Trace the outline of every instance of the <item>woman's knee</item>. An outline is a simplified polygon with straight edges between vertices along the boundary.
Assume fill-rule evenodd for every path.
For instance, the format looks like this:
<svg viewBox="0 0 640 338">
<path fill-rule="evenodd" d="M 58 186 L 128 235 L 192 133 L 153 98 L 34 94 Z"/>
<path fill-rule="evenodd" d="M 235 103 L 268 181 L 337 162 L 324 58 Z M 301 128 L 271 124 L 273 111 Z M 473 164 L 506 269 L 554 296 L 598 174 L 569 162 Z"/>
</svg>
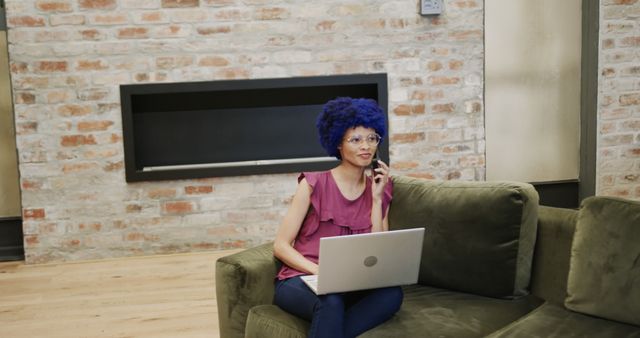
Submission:
<svg viewBox="0 0 640 338">
<path fill-rule="evenodd" d="M 380 296 L 382 298 L 381 301 L 388 305 L 390 311 L 394 313 L 398 311 L 402 304 L 404 296 L 403 292 L 401 287 L 397 286 L 396 287 L 392 287 L 381 289 L 382 293 Z"/>
<path fill-rule="evenodd" d="M 316 305 L 316 310 L 331 310 L 329 311 L 338 310 L 344 310 L 344 297 L 340 294 L 326 294 L 328 295 L 319 296 Z"/>
</svg>

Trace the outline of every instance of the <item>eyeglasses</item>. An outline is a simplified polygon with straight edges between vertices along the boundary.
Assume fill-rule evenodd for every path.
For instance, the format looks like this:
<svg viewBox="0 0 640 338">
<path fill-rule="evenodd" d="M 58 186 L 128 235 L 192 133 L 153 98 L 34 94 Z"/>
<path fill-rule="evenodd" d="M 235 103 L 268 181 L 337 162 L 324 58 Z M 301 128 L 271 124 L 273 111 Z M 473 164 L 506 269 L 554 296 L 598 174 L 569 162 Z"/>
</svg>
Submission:
<svg viewBox="0 0 640 338">
<path fill-rule="evenodd" d="M 375 134 L 370 134 L 365 137 L 361 135 L 356 135 L 349 137 L 351 138 L 346 139 L 346 142 L 352 146 L 357 146 L 361 145 L 366 141 L 368 145 L 373 146 L 378 145 L 381 140 L 381 136 L 377 134 L 373 133 Z"/>
</svg>

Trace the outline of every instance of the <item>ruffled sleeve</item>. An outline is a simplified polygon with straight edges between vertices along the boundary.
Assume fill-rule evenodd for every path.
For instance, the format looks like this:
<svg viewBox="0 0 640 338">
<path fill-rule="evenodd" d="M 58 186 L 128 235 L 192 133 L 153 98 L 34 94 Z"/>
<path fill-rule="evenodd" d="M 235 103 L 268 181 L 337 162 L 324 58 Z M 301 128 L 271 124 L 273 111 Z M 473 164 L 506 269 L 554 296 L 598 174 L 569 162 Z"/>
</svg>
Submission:
<svg viewBox="0 0 640 338">
<path fill-rule="evenodd" d="M 320 210 L 320 196 L 319 189 L 316 189 L 317 183 L 318 183 L 320 174 L 316 172 L 304 172 L 299 175 L 298 180 L 298 184 L 304 179 L 306 179 L 306 182 L 310 185 L 312 189 L 311 198 L 311 203 L 315 210 Z"/>
<path fill-rule="evenodd" d="M 318 173 L 312 172 L 301 172 L 298 178 L 298 183 L 299 183 L 303 180 L 301 179 L 306 179 L 307 183 L 313 188 L 316 184 L 318 180 Z"/>
<path fill-rule="evenodd" d="M 320 173 L 316 172 L 304 172 L 299 175 L 298 180 L 299 184 L 304 178 L 311 187 L 312 191 L 310 197 L 310 203 L 311 205 L 300 232 L 301 236 L 307 236 L 316 232 L 319 226 L 319 215 L 321 208 L 321 189 L 318 189 L 317 185 L 320 178 Z"/>
</svg>

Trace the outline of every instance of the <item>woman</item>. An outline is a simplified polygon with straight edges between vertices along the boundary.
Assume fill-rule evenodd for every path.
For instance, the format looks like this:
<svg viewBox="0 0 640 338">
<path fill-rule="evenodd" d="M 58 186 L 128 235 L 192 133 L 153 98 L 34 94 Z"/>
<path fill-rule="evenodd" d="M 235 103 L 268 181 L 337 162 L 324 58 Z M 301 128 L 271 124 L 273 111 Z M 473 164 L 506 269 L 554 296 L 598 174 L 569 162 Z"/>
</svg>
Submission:
<svg viewBox="0 0 640 338">
<path fill-rule="evenodd" d="M 318 273 L 319 238 L 388 230 L 388 209 L 392 193 L 392 184 L 389 178 L 389 167 L 383 161 L 378 161 L 379 167 L 367 177 L 365 170 L 371 164 L 381 139 L 386 133 L 384 113 L 374 100 L 364 99 L 338 98 L 326 103 L 317 123 L 321 144 L 329 154 L 341 160 L 340 164 L 329 171 L 302 173 L 291 205 L 277 233 L 274 245 L 274 255 L 284 263 L 276 279 L 274 303 L 286 311 L 312 322 L 308 337 L 354 337 L 388 320 L 400 307 L 403 297 L 400 287 L 395 287 L 316 296 L 298 276 Z"/>
</svg>

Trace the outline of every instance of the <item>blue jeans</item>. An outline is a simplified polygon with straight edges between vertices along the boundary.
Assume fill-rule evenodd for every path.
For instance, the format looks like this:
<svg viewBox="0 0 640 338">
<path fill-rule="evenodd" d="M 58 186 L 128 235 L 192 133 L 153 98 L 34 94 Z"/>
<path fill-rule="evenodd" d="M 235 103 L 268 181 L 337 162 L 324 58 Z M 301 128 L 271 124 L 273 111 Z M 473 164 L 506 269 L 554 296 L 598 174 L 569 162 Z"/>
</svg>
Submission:
<svg viewBox="0 0 640 338">
<path fill-rule="evenodd" d="M 311 325 L 308 337 L 329 337 L 333 338 L 346 337 L 354 337 L 390 319 L 400 308 L 403 298 L 403 293 L 401 287 L 391 287 L 360 291 L 322 295 L 317 295 L 307 287 L 305 283 L 298 277 L 294 277 L 281 281 L 276 281 L 274 303 L 284 310 L 299 317 L 310 321 Z"/>
</svg>

